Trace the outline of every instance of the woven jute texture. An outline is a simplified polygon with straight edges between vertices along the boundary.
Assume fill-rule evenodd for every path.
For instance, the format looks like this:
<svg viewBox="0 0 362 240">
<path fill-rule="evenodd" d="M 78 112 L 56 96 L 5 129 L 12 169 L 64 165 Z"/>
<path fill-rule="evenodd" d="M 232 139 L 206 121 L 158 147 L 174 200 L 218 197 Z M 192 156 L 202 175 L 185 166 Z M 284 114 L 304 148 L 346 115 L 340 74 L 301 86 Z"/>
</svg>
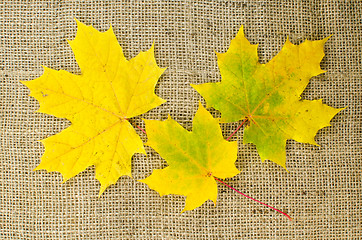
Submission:
<svg viewBox="0 0 362 240">
<path fill-rule="evenodd" d="M 361 220 L 362 204 L 361 127 L 361 51 L 362 1 L 228 1 L 224 0 L 206 1 L 150 1 L 63 0 L 43 1 L 2 0 L 0 4 L 0 78 L 1 82 L 0 101 L 0 239 L 362 239 Z M 133 157 L 133 179 L 124 176 L 98 199 L 100 184 L 95 178 L 94 168 L 90 168 L 63 184 L 61 174 L 33 170 L 39 163 L 45 148 L 38 141 L 59 132 L 71 124 L 66 120 L 35 112 L 40 107 L 36 100 L 28 96 L 29 90 L 18 81 L 31 80 L 43 75 L 42 65 L 55 69 L 63 69 L 76 74 L 81 73 L 66 39 L 74 39 L 76 32 L 75 18 L 102 31 L 107 30 L 111 24 L 128 60 L 155 43 L 156 60 L 161 67 L 169 67 L 160 79 L 155 92 L 168 102 L 133 120 L 137 124 L 144 127 L 141 118 L 165 120 L 169 114 L 189 131 L 192 126 L 192 119 L 202 98 L 190 85 L 221 80 L 214 51 L 225 52 L 243 23 L 246 36 L 253 44 L 257 44 L 261 62 L 265 63 L 278 53 L 288 35 L 295 45 L 307 39 L 318 40 L 332 35 L 325 45 L 325 56 L 320 66 L 328 72 L 312 78 L 302 97 L 306 99 L 323 99 L 324 103 L 337 108 L 348 107 L 332 119 L 331 126 L 319 131 L 315 139 L 321 146 L 302 144 L 291 140 L 287 142 L 287 171 L 268 161 L 261 163 L 254 145 L 242 145 L 242 130 L 231 139 L 239 141 L 239 152 L 236 166 L 242 173 L 231 179 L 225 179 L 228 184 L 248 195 L 288 213 L 293 221 L 220 185 L 217 206 L 209 201 L 197 209 L 181 214 L 185 197 L 174 195 L 161 197 L 145 185 L 134 180 L 149 176 L 153 170 L 165 167 L 166 163 L 156 152 L 147 147 L 148 156 L 138 154 Z M 238 123 L 221 124 L 225 138 L 237 127 Z M 137 130 L 145 143 L 146 135 Z M 214 116 L 219 116 L 218 112 L 211 109 Z"/>
</svg>

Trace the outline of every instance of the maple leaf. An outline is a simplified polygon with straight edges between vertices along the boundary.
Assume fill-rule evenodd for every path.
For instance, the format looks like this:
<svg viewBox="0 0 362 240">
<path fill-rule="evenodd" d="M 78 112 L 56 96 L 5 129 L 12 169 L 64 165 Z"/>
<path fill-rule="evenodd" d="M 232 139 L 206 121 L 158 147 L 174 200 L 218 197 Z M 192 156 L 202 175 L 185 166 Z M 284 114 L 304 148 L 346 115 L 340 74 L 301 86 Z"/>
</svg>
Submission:
<svg viewBox="0 0 362 240">
<path fill-rule="evenodd" d="M 31 91 L 30 95 L 38 100 L 40 104 L 39 112 L 53 115 L 60 118 L 65 118 L 71 121 L 72 125 L 59 133 L 41 141 L 45 147 L 45 152 L 40 163 L 35 170 L 44 169 L 48 171 L 57 171 L 61 173 L 65 181 L 83 171 L 88 167 L 94 165 L 96 172 L 96 178 L 101 182 L 100 195 L 110 185 L 115 183 L 123 175 L 131 176 L 131 159 L 134 153 L 145 153 L 142 141 L 130 124 L 128 119 L 146 112 L 166 101 L 155 95 L 154 89 L 159 77 L 165 70 L 158 67 L 155 60 L 153 46 L 147 52 L 142 52 L 128 62 L 124 56 L 111 27 L 108 31 L 101 33 L 91 26 L 87 26 L 77 21 L 78 29 L 75 39 L 69 42 L 82 72 L 82 75 L 75 75 L 62 70 L 58 71 L 44 67 L 44 74 L 35 80 L 23 82 Z"/>
<path fill-rule="evenodd" d="M 233 122 L 243 119 L 249 123 L 244 132 L 244 143 L 254 143 L 262 160 L 268 159 L 286 168 L 286 153 L 285 148 L 287 139 L 293 139 L 300 142 L 313 144 L 317 145 L 314 138 L 318 130 L 326 126 L 330 126 L 329 122 L 341 109 L 335 109 L 322 103 L 322 100 L 301 100 L 300 96 L 312 77 L 325 72 L 320 67 L 320 62 L 324 56 L 323 47 L 328 38 L 317 41 L 306 41 L 299 45 L 294 45 L 287 39 L 279 54 L 266 64 L 258 63 L 257 45 L 251 45 L 244 35 L 242 26 L 235 39 L 231 41 L 230 47 L 226 53 L 217 53 L 218 60 L 222 81 L 217 83 L 209 83 L 198 85 L 192 85 L 205 99 L 208 105 L 213 107 L 221 112 L 221 120 L 225 122 Z"/>
<path fill-rule="evenodd" d="M 186 130 L 169 116 L 167 120 L 163 121 L 151 120 L 145 120 L 148 141 L 146 144 L 150 146 L 158 152 L 162 158 L 166 160 L 169 166 L 160 170 L 154 170 L 152 174 L 145 179 L 139 181 L 145 183 L 152 189 L 156 190 L 161 196 L 169 194 L 175 194 L 187 196 L 184 211 L 195 209 L 209 199 L 216 204 L 217 194 L 217 185 L 214 177 L 223 178 L 233 177 L 240 172 L 234 165 L 237 158 L 237 142 L 229 142 L 224 139 L 217 119 L 214 119 L 208 111 L 199 103 L 199 108 L 194 118 L 192 133 Z"/>
</svg>

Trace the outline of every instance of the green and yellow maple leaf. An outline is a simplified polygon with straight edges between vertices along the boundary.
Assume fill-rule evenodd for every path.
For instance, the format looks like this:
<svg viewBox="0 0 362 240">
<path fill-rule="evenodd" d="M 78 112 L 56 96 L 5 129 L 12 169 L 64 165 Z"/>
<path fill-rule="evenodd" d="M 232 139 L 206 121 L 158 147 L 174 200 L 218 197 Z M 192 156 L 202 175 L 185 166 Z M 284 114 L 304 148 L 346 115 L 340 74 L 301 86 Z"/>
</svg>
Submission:
<svg viewBox="0 0 362 240">
<path fill-rule="evenodd" d="M 183 211 L 191 210 L 197 208 L 210 198 L 216 205 L 217 193 L 217 185 L 214 177 L 225 179 L 237 175 L 239 171 L 234 164 L 237 158 L 237 142 L 229 142 L 224 139 L 217 119 L 214 119 L 208 111 L 200 104 L 199 108 L 194 118 L 192 133 L 185 129 L 170 117 L 166 121 L 149 120 L 145 120 L 148 141 L 146 144 L 150 146 L 158 152 L 162 158 L 166 160 L 169 166 L 160 170 L 154 170 L 152 174 L 147 178 L 139 181 L 147 184 L 150 188 L 156 190 L 161 196 L 171 194 L 186 195 L 186 203 Z"/>
<path fill-rule="evenodd" d="M 262 161 L 268 159 L 286 168 L 286 153 L 285 148 L 287 139 L 293 139 L 300 142 L 313 144 L 317 145 L 314 138 L 318 130 L 326 126 L 330 126 L 330 121 L 341 109 L 336 109 L 323 104 L 321 100 L 301 100 L 300 96 L 312 77 L 325 72 L 320 67 L 320 62 L 324 56 L 323 47 L 328 38 L 317 41 L 306 41 L 299 45 L 294 45 L 287 39 L 279 54 L 266 64 L 258 63 L 257 45 L 251 45 L 244 35 L 242 26 L 235 39 L 231 41 L 230 47 L 226 53 L 217 53 L 219 67 L 222 78 L 221 82 L 192 85 L 205 99 L 208 105 L 220 111 L 222 121 L 233 122 L 246 119 L 249 125 L 244 129 L 244 144 L 249 143 L 255 144 Z"/>
<path fill-rule="evenodd" d="M 78 29 L 75 39 L 69 42 L 82 72 L 82 75 L 75 75 L 62 70 L 58 71 L 44 67 L 44 74 L 35 80 L 23 82 L 31 91 L 30 95 L 37 99 L 40 104 L 39 112 L 53 115 L 60 118 L 65 118 L 71 121 L 71 126 L 57 134 L 41 141 L 45 147 L 45 152 L 42 157 L 41 162 L 35 170 L 44 169 L 48 171 L 57 171 L 61 173 L 65 181 L 83 171 L 88 167 L 94 165 L 96 172 L 96 178 L 101 182 L 100 195 L 110 185 L 115 183 L 123 175 L 131 176 L 131 159 L 134 153 L 145 153 L 142 141 L 130 124 L 128 119 L 146 112 L 165 102 L 154 93 L 155 86 L 164 69 L 158 67 L 155 60 L 153 46 L 147 51 L 141 53 L 129 61 L 124 56 L 111 27 L 108 31 L 102 33 L 77 21 Z"/>
</svg>

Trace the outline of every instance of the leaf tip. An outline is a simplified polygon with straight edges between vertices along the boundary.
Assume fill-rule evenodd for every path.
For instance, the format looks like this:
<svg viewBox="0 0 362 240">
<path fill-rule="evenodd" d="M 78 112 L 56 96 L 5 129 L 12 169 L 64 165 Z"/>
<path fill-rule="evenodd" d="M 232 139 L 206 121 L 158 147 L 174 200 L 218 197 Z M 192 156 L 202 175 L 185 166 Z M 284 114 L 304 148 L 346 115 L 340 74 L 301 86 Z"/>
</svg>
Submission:
<svg viewBox="0 0 362 240">
<path fill-rule="evenodd" d="M 100 199 L 102 195 L 105 190 L 106 189 L 103 189 L 101 188 L 98 195 L 98 199 Z"/>
<path fill-rule="evenodd" d="M 140 153 L 146 155 L 144 156 L 148 157 L 148 155 L 145 149 L 144 150 L 144 146 L 141 153 L 140 151 Z M 131 176 L 130 176 L 131 178 L 133 177 Z M 147 146 L 148 146 L 148 145 L 147 144 Z"/>
<path fill-rule="evenodd" d="M 66 39 L 67 43 L 72 47 L 72 44 L 74 40 L 72 40 Z"/>
<path fill-rule="evenodd" d="M 136 181 L 146 184 L 147 184 L 146 181 L 148 177 L 145 178 L 137 180 Z"/>
<path fill-rule="evenodd" d="M 217 199 L 212 199 L 210 200 L 214 203 L 214 207 L 216 207 L 217 203 Z"/>
<path fill-rule="evenodd" d="M 62 184 L 64 184 L 71 178 L 67 177 L 66 177 L 62 174 L 63 179 L 61 183 Z"/>
<path fill-rule="evenodd" d="M 115 184 L 117 182 L 109 183 L 110 182 L 102 183 L 101 181 L 101 186 L 99 191 L 98 198 L 100 198 L 105 191 L 111 184 Z M 128 174 L 124 174 L 125 176 L 129 176 L 132 177 Z"/>
<path fill-rule="evenodd" d="M 241 34 L 241 36 L 244 36 L 244 25 L 242 24 L 237 34 L 237 35 Z"/>
<path fill-rule="evenodd" d="M 154 51 L 155 41 L 153 40 L 151 47 L 146 51 L 144 52 L 149 53 L 147 52 L 151 53 L 151 54 L 154 58 Z"/>
<path fill-rule="evenodd" d="M 31 171 L 35 171 L 42 170 L 42 168 L 40 166 L 40 164 Z"/>
<path fill-rule="evenodd" d="M 81 21 L 74 17 L 75 22 L 76 20 L 77 26 L 78 24 L 81 25 L 86 25 L 81 22 Z"/>
<path fill-rule="evenodd" d="M 160 98 L 160 105 L 161 105 L 167 102 L 167 100 Z"/>
<path fill-rule="evenodd" d="M 113 33 L 114 33 L 113 28 L 111 23 L 109 23 L 109 27 L 108 31 L 112 32 Z"/>
<path fill-rule="evenodd" d="M 199 109 L 205 109 L 200 100 L 199 99 L 198 105 Z"/>
<path fill-rule="evenodd" d="M 198 92 L 199 86 L 201 85 L 195 84 L 190 84 L 191 87 Z"/>
<path fill-rule="evenodd" d="M 288 172 L 286 173 L 290 173 L 286 166 L 286 163 L 285 162 L 278 165 L 282 166 L 286 171 Z"/>
<path fill-rule="evenodd" d="M 20 80 L 19 79 L 19 83 L 23 84 L 23 85 L 27 86 L 26 83 L 28 81 Z"/>
<path fill-rule="evenodd" d="M 180 213 L 181 214 L 182 214 L 187 211 L 189 210 L 187 208 L 186 210 L 186 205 Z"/>
<path fill-rule="evenodd" d="M 287 37 L 283 47 L 284 49 L 284 46 L 291 45 L 293 45 L 291 41 L 290 42 L 290 38 L 288 34 Z"/>
<path fill-rule="evenodd" d="M 219 58 L 222 53 L 216 52 L 216 50 L 214 50 L 215 55 L 216 53 L 217 58 Z"/>
<path fill-rule="evenodd" d="M 163 67 L 165 68 L 161 68 L 163 74 L 169 67 Z"/>
<path fill-rule="evenodd" d="M 45 72 L 47 69 L 50 69 L 44 65 L 41 64 L 40 66 L 42 67 Z"/>
<path fill-rule="evenodd" d="M 333 35 L 333 34 L 330 35 L 319 41 L 322 41 L 323 44 L 327 42 Z"/>
<path fill-rule="evenodd" d="M 78 30 L 79 32 L 79 29 L 86 26 L 86 25 L 82 23 L 82 22 L 75 18 L 74 19 L 76 22 Z"/>
<path fill-rule="evenodd" d="M 346 110 L 344 109 L 348 108 L 348 106 L 345 107 L 336 109 L 338 110 L 337 114 L 338 113 L 341 111 Z"/>
</svg>

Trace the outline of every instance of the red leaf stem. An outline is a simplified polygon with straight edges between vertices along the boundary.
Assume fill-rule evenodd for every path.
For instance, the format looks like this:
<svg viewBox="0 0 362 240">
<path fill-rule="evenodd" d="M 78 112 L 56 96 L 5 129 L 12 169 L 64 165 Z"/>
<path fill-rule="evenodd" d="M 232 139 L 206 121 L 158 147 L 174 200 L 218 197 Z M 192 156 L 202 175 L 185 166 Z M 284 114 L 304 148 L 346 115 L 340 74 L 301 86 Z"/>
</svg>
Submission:
<svg viewBox="0 0 362 240">
<path fill-rule="evenodd" d="M 220 182 L 231 189 L 244 196 L 252 200 L 257 202 L 270 208 L 278 212 L 283 214 L 284 215 L 291 221 L 292 221 L 292 218 L 287 214 L 279 210 L 264 203 L 249 196 L 245 194 L 244 194 L 241 192 L 230 186 L 221 180 L 215 177 L 214 178 L 214 179 Z"/>
<path fill-rule="evenodd" d="M 143 132 L 143 133 L 147 135 L 146 131 L 137 125 L 135 126 Z"/>
<path fill-rule="evenodd" d="M 232 134 L 226 139 L 227 141 L 240 129 L 247 120 L 247 118 L 245 118 L 242 122 Z"/>
<path fill-rule="evenodd" d="M 142 128 L 136 124 L 134 125 L 143 132 L 143 133 L 147 135 L 146 131 Z M 127 121 L 130 121 L 128 120 L 130 119 L 126 118 Z"/>
</svg>

